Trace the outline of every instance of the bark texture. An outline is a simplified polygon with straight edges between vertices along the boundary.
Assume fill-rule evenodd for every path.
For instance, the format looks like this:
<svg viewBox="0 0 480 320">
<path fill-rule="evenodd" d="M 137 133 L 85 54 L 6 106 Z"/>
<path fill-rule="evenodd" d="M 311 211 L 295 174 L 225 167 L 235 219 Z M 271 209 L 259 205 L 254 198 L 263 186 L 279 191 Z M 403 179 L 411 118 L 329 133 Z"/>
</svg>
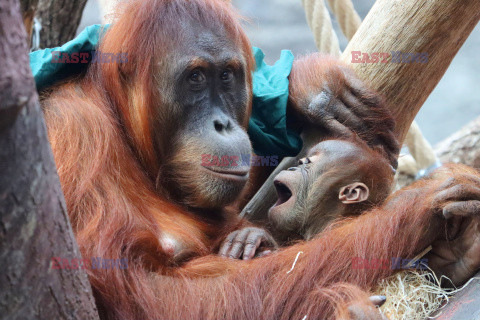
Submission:
<svg viewBox="0 0 480 320">
<path fill-rule="evenodd" d="M 87 276 L 84 270 L 74 269 L 55 270 L 51 268 L 51 257 L 59 257 L 68 259 L 81 257 L 67 216 L 65 204 L 51 150 L 47 138 L 46 129 L 28 62 L 27 35 L 22 24 L 19 1 L 14 0 L 1 0 L 0 5 L 0 54 L 4 59 L 0 65 L 0 264 L 0 314 L 3 319 L 98 319 L 98 317 Z"/>
<path fill-rule="evenodd" d="M 473 167 L 480 170 L 480 117 L 474 120 L 457 132 L 437 145 L 436 146 L 435 150 L 438 156 L 443 163 L 452 162 L 462 163 Z"/>
<path fill-rule="evenodd" d="M 80 22 L 85 5 L 88 0 L 40 0 L 36 16 L 39 20 L 42 26 L 40 33 L 40 48 L 49 48 L 59 46 L 74 38 L 77 29 Z"/>
<path fill-rule="evenodd" d="M 20 0 L 20 3 L 23 21 L 25 27 L 28 34 L 28 39 L 32 39 L 31 38 L 33 23 L 33 19 L 37 10 L 39 0 Z"/>
</svg>

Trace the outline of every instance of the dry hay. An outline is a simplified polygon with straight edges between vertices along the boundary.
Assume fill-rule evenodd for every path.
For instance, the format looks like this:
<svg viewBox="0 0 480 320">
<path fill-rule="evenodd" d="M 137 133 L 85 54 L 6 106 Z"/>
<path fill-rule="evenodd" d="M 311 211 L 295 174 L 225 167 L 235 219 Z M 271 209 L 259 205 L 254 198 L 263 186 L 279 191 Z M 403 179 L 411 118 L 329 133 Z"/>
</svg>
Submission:
<svg viewBox="0 0 480 320">
<path fill-rule="evenodd" d="M 435 319 L 431 315 L 438 310 L 448 302 L 451 296 L 468 285 L 472 279 L 460 288 L 450 289 L 445 289 L 440 286 L 440 279 L 428 270 L 418 270 L 412 269 L 402 271 L 393 275 L 388 278 L 381 281 L 375 291 L 375 294 L 387 296 L 387 300 L 380 310 L 391 320 L 412 320 Z"/>
</svg>

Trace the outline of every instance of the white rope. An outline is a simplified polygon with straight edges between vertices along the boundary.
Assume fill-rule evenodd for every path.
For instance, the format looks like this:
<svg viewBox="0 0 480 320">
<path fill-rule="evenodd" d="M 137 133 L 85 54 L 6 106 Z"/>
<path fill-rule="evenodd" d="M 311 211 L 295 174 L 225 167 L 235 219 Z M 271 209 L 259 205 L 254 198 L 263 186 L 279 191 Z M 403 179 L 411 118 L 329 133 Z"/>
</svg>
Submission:
<svg viewBox="0 0 480 320">
<path fill-rule="evenodd" d="M 325 53 L 338 57 L 340 53 L 339 43 L 331 22 L 330 15 L 326 6 L 324 0 L 302 0 L 306 15 L 307 22 L 313 32 L 315 43 L 319 51 Z"/>
<path fill-rule="evenodd" d="M 416 175 L 426 169 L 434 168 L 439 166 L 439 161 L 431 145 L 423 136 L 417 123 L 414 121 L 409 129 L 405 139 L 404 144 L 407 145 L 411 155 L 415 162 L 415 166 L 412 166 L 411 160 L 407 157 L 403 157 L 399 158 L 399 171 L 412 175 Z M 404 158 L 406 159 L 401 161 L 400 160 Z"/>
<path fill-rule="evenodd" d="M 398 158 L 398 162 L 397 175 L 400 174 L 404 174 L 412 176 L 415 176 L 416 174 L 419 170 L 416 162 L 414 158 L 410 155 L 403 155 Z"/>
<path fill-rule="evenodd" d="M 330 7 L 338 22 L 343 33 L 348 40 L 351 40 L 358 29 L 361 23 L 361 19 L 355 9 L 351 0 L 328 0 Z"/>
</svg>

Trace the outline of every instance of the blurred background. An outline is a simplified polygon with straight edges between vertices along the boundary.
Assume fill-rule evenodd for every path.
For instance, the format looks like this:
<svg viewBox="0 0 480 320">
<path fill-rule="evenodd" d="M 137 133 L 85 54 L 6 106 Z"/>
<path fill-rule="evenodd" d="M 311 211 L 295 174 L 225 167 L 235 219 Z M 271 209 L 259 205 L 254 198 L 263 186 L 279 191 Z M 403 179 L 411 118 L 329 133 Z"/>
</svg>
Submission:
<svg viewBox="0 0 480 320">
<path fill-rule="evenodd" d="M 480 25 L 478 25 L 472 33 L 453 61 L 445 75 L 428 99 L 418 114 L 416 119 L 425 137 L 433 145 L 441 141 L 480 115 Z M 245 26 L 246 31 L 253 45 L 262 49 L 266 55 L 266 61 L 271 64 L 277 60 L 282 49 L 289 49 L 296 55 L 301 55 L 316 51 L 312 33 L 307 24 L 305 17 L 305 13 L 300 0 L 233 0 L 233 3 L 249 21 Z M 78 31 L 82 30 L 88 25 L 100 23 L 103 14 L 98 0 L 88 0 Z M 353 0 L 356 10 L 363 19 L 369 11 L 375 0 Z M 341 50 L 345 48 L 347 42 L 335 21 L 333 21 L 340 42 Z M 428 55 L 435 55 L 434 51 Z"/>
</svg>

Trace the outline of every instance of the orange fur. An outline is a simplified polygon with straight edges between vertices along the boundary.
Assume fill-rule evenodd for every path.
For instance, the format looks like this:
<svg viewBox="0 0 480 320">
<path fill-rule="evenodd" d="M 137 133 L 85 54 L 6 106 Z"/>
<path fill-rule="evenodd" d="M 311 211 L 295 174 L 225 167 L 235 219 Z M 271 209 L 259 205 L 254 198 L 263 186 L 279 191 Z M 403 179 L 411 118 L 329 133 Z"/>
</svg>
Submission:
<svg viewBox="0 0 480 320">
<path fill-rule="evenodd" d="M 156 79 L 157 63 L 168 64 L 176 58 L 171 54 L 180 40 L 175 36 L 181 33 L 181 17 L 187 16 L 225 27 L 248 61 L 248 71 L 253 69 L 251 48 L 229 3 L 221 0 L 149 0 L 131 2 L 108 32 L 99 48 L 103 52 L 128 52 L 129 63 L 124 65 L 108 64 L 93 64 L 83 78 L 72 80 L 53 89 L 42 98 L 49 134 L 72 225 L 83 257 L 128 258 L 128 269 L 92 269 L 88 271 L 101 316 L 105 319 L 298 319 L 308 314 L 308 319 L 329 319 L 343 312 L 346 303 L 365 298 L 365 290 L 389 273 L 383 270 L 356 271 L 349 268 L 350 258 L 357 255 L 384 257 L 392 255 L 406 257 L 414 253 L 421 232 L 430 221 L 424 210 L 413 211 L 420 195 L 390 209 L 377 210 L 327 231 L 314 241 L 297 245 L 267 257 L 248 262 L 227 260 L 210 254 L 216 242 L 237 220 L 232 217 L 212 223 L 169 201 L 155 186 L 157 175 L 162 168 L 163 146 L 168 145 L 167 137 L 154 137 L 151 129 L 154 121 L 162 122 L 166 134 L 175 128 L 169 127 L 169 114 L 162 107 L 162 101 L 168 100 L 170 92 L 156 89 L 167 79 Z M 171 255 L 170 238 L 190 261 L 181 265 Z M 287 274 L 298 251 L 304 251 L 292 273 Z M 251 103 L 251 77 L 249 73 L 248 82 Z M 247 121 L 250 108 L 245 111 Z M 378 226 L 382 226 L 382 232 L 378 234 Z"/>
<path fill-rule="evenodd" d="M 369 146 L 379 152 L 390 161 L 393 167 L 397 168 L 397 159 L 400 148 L 398 142 L 391 133 L 395 125 L 394 119 L 385 104 L 384 99 L 377 93 L 366 86 L 348 66 L 327 55 L 316 53 L 294 61 L 290 77 L 289 96 L 289 104 L 296 112 L 308 120 L 315 121 L 315 113 L 319 110 L 310 110 L 309 105 L 320 92 L 328 90 L 331 97 L 328 103 L 331 108 L 333 103 L 339 103 L 338 107 L 342 109 L 342 104 L 348 106 L 350 110 L 359 115 L 364 123 L 364 129 L 357 128 L 355 132 L 361 139 L 368 142 Z"/>
<path fill-rule="evenodd" d="M 249 71 L 254 67 L 250 44 L 240 28 L 237 16 L 224 1 L 198 1 L 153 0 L 149 1 L 134 1 L 129 3 L 118 20 L 107 32 L 99 48 L 100 52 L 128 52 L 129 64 L 92 64 L 83 79 L 75 79 L 51 89 L 42 98 L 49 136 L 66 200 L 71 223 L 84 257 L 101 257 L 113 259 L 124 257 L 129 259 L 130 267 L 125 273 L 121 270 L 89 270 L 90 279 L 100 305 L 118 306 L 115 312 L 119 318 L 131 318 L 132 314 L 147 319 L 148 310 L 154 308 L 156 299 L 147 286 L 147 270 L 168 274 L 175 272 L 171 259 L 162 246 L 162 238 L 167 235 L 180 242 L 180 247 L 189 251 L 180 253 L 189 256 L 205 255 L 211 251 L 216 239 L 228 225 L 234 223 L 237 219 L 221 221 L 216 225 L 203 221 L 182 207 L 173 204 L 159 194 L 155 187 L 155 178 L 160 169 L 162 150 L 157 148 L 150 128 L 164 97 L 159 96 L 153 74 L 157 63 L 176 44 L 171 35 L 179 31 L 179 15 L 188 14 L 197 15 L 208 23 L 224 25 L 247 59 Z M 132 298 L 144 307 L 144 311 L 134 312 Z M 160 112 L 160 116 L 165 115 L 164 123 L 168 124 L 168 114 Z M 247 81 L 251 88 L 251 76 L 248 72 Z M 196 7 L 198 12 L 188 10 Z M 247 119 L 250 111 L 246 109 Z"/>
</svg>

